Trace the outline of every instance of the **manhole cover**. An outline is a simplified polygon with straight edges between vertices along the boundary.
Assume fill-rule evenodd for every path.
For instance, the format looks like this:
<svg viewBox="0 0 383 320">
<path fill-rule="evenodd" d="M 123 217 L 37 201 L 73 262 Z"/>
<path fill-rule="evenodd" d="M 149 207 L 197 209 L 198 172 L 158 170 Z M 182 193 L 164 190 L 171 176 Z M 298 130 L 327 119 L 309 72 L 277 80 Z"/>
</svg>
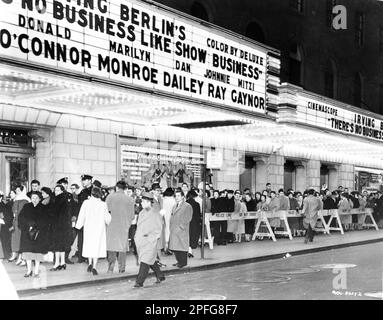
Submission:
<svg viewBox="0 0 383 320">
<path fill-rule="evenodd" d="M 340 263 L 336 263 L 334 264 L 327 264 L 317 265 L 311 266 L 311 268 L 328 269 L 336 269 L 353 268 L 357 266 L 358 265 L 352 264 L 346 264 Z"/>
<path fill-rule="evenodd" d="M 370 297 L 381 299 L 383 299 L 383 292 L 373 292 L 371 293 L 364 293 L 365 296 Z"/>
<path fill-rule="evenodd" d="M 190 300 L 224 300 L 228 299 L 226 297 L 221 295 L 207 294 L 198 294 L 200 295 L 195 295 L 188 298 Z"/>
<path fill-rule="evenodd" d="M 292 279 L 289 277 L 278 276 L 266 275 L 254 275 L 250 277 L 252 278 L 247 279 L 239 278 L 235 279 L 237 280 L 246 283 L 277 283 L 289 281 Z"/>
<path fill-rule="evenodd" d="M 296 274 L 302 274 L 315 273 L 320 271 L 320 269 L 306 268 L 300 268 L 296 269 L 290 268 L 292 269 L 277 269 L 272 271 L 272 273 L 283 274 L 289 274 L 287 275 Z"/>
</svg>

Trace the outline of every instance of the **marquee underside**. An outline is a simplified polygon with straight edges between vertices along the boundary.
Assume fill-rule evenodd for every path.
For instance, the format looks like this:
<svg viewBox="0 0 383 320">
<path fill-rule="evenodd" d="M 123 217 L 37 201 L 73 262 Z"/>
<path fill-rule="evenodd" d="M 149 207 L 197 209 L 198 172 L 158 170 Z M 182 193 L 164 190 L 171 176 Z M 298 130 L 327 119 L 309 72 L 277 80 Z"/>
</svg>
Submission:
<svg viewBox="0 0 383 320">
<path fill-rule="evenodd" d="M 255 144 L 269 145 L 272 151 L 290 157 L 300 159 L 317 159 L 330 163 L 346 163 L 375 168 L 383 169 L 383 143 L 307 127 L 289 124 L 281 124 L 269 119 L 261 118 L 255 113 L 253 118 L 238 112 L 232 112 L 218 109 L 205 105 L 159 96 L 155 94 L 115 87 L 108 87 L 72 78 L 49 74 L 8 65 L 0 65 L 0 103 L 5 105 L 25 107 L 54 112 L 51 114 L 68 114 L 79 115 L 125 122 L 152 128 L 159 127 L 163 128 L 176 126 L 194 136 L 205 135 L 216 136 L 228 140 L 226 146 L 242 145 L 244 150 L 247 147 L 240 140 L 250 140 Z M 2 114 L 2 119 L 9 119 Z M 53 122 L 46 125 L 55 125 Z"/>
</svg>

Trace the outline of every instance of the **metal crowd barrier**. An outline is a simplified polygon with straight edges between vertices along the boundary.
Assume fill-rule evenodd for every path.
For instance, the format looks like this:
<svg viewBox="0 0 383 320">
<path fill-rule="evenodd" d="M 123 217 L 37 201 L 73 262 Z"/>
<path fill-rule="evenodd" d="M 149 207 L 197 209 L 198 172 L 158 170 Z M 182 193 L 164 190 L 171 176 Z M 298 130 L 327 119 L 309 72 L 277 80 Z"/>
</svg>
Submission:
<svg viewBox="0 0 383 320">
<path fill-rule="evenodd" d="M 298 218 L 303 217 L 302 211 L 290 210 L 283 210 L 279 211 L 253 211 L 240 214 L 241 213 L 229 213 L 227 212 L 217 213 L 213 215 L 210 213 L 206 213 L 205 220 L 207 238 L 204 242 L 209 244 L 209 248 L 213 250 L 213 242 L 214 240 L 211 234 L 210 225 L 211 221 L 247 220 L 249 219 L 256 220 L 257 218 L 257 223 L 255 227 L 255 231 L 252 237 L 253 241 L 257 236 L 262 237 L 269 237 L 275 242 L 276 240 L 275 235 L 270 225 L 269 219 L 279 218 L 284 224 L 284 231 L 278 231 L 276 234 L 287 235 L 291 241 L 293 238 L 291 230 L 289 225 L 288 218 Z M 358 209 L 352 209 L 345 212 L 341 212 L 337 209 L 329 210 L 320 210 L 318 213 L 318 217 L 323 227 L 314 229 L 317 231 L 323 232 L 330 235 L 330 231 L 340 231 L 343 236 L 344 232 L 340 218 L 341 216 L 357 214 L 358 215 L 364 215 L 362 218 L 362 227 L 379 229 L 372 214 L 373 210 L 370 208 L 366 208 L 362 210 Z M 265 226 L 268 232 L 259 232 L 260 226 Z M 335 220 L 336 227 L 331 227 L 332 220 Z M 331 216 L 327 224 L 324 217 Z M 371 223 L 366 223 L 367 216 L 371 219 Z"/>
</svg>

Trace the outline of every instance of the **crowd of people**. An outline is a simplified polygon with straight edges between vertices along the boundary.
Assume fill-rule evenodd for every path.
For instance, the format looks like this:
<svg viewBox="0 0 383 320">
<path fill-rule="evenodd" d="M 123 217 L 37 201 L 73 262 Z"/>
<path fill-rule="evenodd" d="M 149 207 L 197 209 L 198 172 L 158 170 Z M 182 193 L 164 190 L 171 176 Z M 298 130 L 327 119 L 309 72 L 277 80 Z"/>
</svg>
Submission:
<svg viewBox="0 0 383 320">
<path fill-rule="evenodd" d="M 322 209 L 337 209 L 343 211 L 348 211 L 353 208 L 372 208 L 377 222 L 382 223 L 383 199 L 381 192 L 367 193 L 349 192 L 347 188 L 339 186 L 337 190 L 331 191 L 325 186 L 318 192 L 310 189 L 303 192 L 279 189 L 275 192 L 269 182 L 264 191 L 252 193 L 249 189 L 242 190 L 217 190 L 210 184 L 190 188 L 187 183 L 182 183 L 176 188 L 167 187 L 164 191 L 159 183 L 154 183 L 150 188 L 129 186 L 123 181 L 118 181 L 114 187 L 106 187 L 89 175 L 81 176 L 82 188 L 76 184 L 69 185 L 67 178 L 60 179 L 54 188 L 41 187 L 38 180 L 32 180 L 30 191 L 26 193 L 26 186 L 20 185 L 10 192 L 9 197 L 0 192 L 0 236 L 4 257 L 17 265 L 26 266 L 27 271 L 25 277 L 38 276 L 40 263 L 48 252 L 54 253 L 52 271 L 66 270 L 67 264 L 74 264 L 69 254 L 74 251 L 78 263 L 88 262 L 87 272 L 98 275 L 97 266 L 99 259 L 106 258 L 108 262 L 108 273 L 113 273 L 117 260 L 119 273 L 125 272 L 127 251 L 132 250 L 136 257 L 139 270 L 135 287 L 142 287 L 150 268 L 155 272 L 158 284 L 166 279 L 160 269 L 164 265 L 161 261 L 162 255 L 175 255 L 175 265 L 179 268 L 185 267 L 189 259 L 194 257 L 193 252 L 201 243 L 202 209 L 209 215 L 225 212 L 241 214 L 252 211 L 264 211 L 295 210 L 302 213 L 302 217 L 292 218 L 289 222 L 294 236 L 305 236 L 305 242 L 313 241 L 318 211 Z M 219 245 L 250 240 L 255 230 L 255 220 L 249 219 L 210 221 L 211 233 L 215 243 Z M 357 215 L 353 215 L 350 223 L 344 223 L 345 230 L 362 228 Z M 269 222 L 275 234 L 281 227 L 281 220 L 273 217 Z M 202 196 L 205 188 L 206 197 Z"/>
</svg>

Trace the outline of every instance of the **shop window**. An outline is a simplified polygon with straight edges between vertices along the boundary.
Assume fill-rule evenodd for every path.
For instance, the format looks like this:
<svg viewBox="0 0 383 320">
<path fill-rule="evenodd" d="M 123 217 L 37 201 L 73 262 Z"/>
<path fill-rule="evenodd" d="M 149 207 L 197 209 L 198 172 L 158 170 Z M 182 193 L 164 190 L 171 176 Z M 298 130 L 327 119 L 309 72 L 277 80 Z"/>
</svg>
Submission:
<svg viewBox="0 0 383 320">
<path fill-rule="evenodd" d="M 329 97 L 330 98 L 336 98 L 336 86 L 337 82 L 336 75 L 336 70 L 335 63 L 331 60 L 330 59 L 327 63 L 325 70 L 324 76 L 324 80 L 325 96 Z"/>
<path fill-rule="evenodd" d="M 195 1 L 191 7 L 190 14 L 195 17 L 208 22 L 210 21 L 208 13 L 204 6 L 200 3 Z"/>
<path fill-rule="evenodd" d="M 303 57 L 302 50 L 299 45 L 294 45 L 290 48 L 289 61 L 289 82 L 296 85 L 303 86 L 302 76 L 303 74 Z"/>
<path fill-rule="evenodd" d="M 362 102 L 362 79 L 360 73 L 356 73 L 354 77 L 354 105 L 361 108 L 363 107 Z"/>
<path fill-rule="evenodd" d="M 142 139 L 131 137 L 123 137 L 121 140 L 121 179 L 124 179 L 129 185 L 150 187 L 153 183 L 159 183 L 163 191 L 169 187 L 175 188 L 181 186 L 184 181 L 191 187 L 196 187 L 202 178 L 201 166 L 204 160 L 203 153 L 203 148 L 186 144 L 164 141 Z"/>
<path fill-rule="evenodd" d="M 370 192 L 382 191 L 383 187 L 383 172 L 373 172 L 375 173 L 364 171 L 356 171 L 355 174 L 355 179 L 356 189 L 360 192 L 366 190 Z"/>
<path fill-rule="evenodd" d="M 364 37 L 365 21 L 365 17 L 363 13 L 358 12 L 356 13 L 355 26 L 355 40 L 358 47 L 362 47 L 364 43 Z"/>
<path fill-rule="evenodd" d="M 259 24 L 255 22 L 250 22 L 252 23 L 249 23 L 246 29 L 246 34 L 245 32 L 246 37 L 247 37 L 261 43 L 265 43 L 265 36 L 263 30 Z"/>
</svg>

